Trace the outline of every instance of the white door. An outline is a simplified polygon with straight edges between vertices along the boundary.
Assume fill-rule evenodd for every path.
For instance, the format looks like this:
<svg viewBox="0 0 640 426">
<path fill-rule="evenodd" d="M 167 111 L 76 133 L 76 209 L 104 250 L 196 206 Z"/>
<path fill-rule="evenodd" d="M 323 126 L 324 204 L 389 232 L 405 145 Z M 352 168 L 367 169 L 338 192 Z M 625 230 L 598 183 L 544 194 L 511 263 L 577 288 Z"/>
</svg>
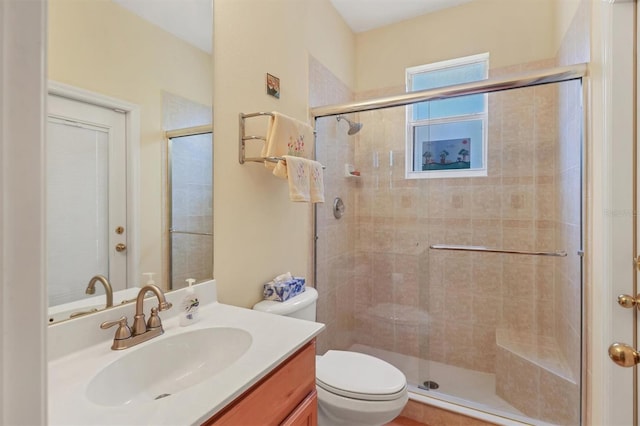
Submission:
<svg viewBox="0 0 640 426">
<path fill-rule="evenodd" d="M 609 355 L 619 366 L 608 362 L 604 367 L 604 385 L 603 394 L 608 400 L 603 418 L 611 425 L 638 425 L 637 380 L 633 380 L 639 369 L 628 368 L 640 361 L 640 356 L 635 350 L 638 346 L 637 332 L 638 310 L 640 306 L 640 291 L 637 285 L 639 270 L 635 262 L 640 252 L 640 231 L 637 218 L 640 200 L 638 180 L 638 165 L 635 135 L 635 124 L 637 120 L 637 97 L 632 88 L 638 89 L 635 63 L 636 47 L 634 41 L 637 37 L 634 20 L 636 15 L 635 1 L 618 1 L 606 6 L 606 22 L 610 25 L 605 46 L 610 66 L 607 86 L 609 93 L 606 122 L 609 129 L 605 143 L 606 169 L 604 178 L 605 188 L 605 233 L 609 236 L 604 241 L 610 245 L 603 250 L 607 258 L 604 262 L 607 272 L 604 285 L 608 290 L 603 301 L 605 318 L 609 317 L 604 332 L 610 343 L 616 342 L 609 347 Z"/>
<path fill-rule="evenodd" d="M 124 113 L 55 95 L 49 95 L 46 152 L 47 229 L 47 281 L 49 296 L 49 306 L 75 301 L 84 297 L 87 284 L 92 277 L 98 274 L 106 276 L 111 283 L 114 291 L 126 288 L 127 265 L 126 180 L 126 117 Z"/>
</svg>

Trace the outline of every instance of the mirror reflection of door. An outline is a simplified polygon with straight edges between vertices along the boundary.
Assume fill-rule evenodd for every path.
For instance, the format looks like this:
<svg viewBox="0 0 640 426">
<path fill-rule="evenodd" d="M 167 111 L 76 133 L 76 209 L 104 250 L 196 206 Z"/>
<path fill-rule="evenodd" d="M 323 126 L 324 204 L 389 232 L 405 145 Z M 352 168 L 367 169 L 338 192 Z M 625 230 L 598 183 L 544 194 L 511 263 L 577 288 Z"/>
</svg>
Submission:
<svg viewBox="0 0 640 426">
<path fill-rule="evenodd" d="M 210 127 L 204 132 L 203 127 L 167 132 L 169 161 L 170 225 L 169 234 L 170 278 L 169 289 L 184 288 L 186 279 L 193 278 L 198 282 L 213 278 L 213 206 L 212 133 Z"/>
<path fill-rule="evenodd" d="M 47 233 L 47 278 L 49 307 L 85 298 L 85 290 L 90 279 L 99 273 L 109 279 L 115 291 L 126 287 L 127 260 L 127 250 L 117 251 L 116 244 L 126 245 L 127 226 L 126 221 L 126 131 L 125 114 L 90 104 L 49 94 L 48 101 L 47 142 L 46 149 Z M 121 234 L 116 232 L 117 227 L 123 227 Z M 97 293 L 105 291 L 98 288 Z"/>
</svg>

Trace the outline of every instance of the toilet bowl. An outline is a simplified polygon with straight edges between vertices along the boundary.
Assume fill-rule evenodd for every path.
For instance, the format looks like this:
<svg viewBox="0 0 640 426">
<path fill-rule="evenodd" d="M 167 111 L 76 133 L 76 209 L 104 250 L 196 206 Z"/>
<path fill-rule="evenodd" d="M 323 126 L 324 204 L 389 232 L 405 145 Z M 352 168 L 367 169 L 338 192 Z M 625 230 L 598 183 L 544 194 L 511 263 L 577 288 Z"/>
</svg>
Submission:
<svg viewBox="0 0 640 426">
<path fill-rule="evenodd" d="M 318 393 L 319 425 L 341 425 L 364 426 L 383 425 L 398 416 L 408 401 L 406 379 L 403 373 L 389 363 L 369 355 L 354 352 L 330 350 L 322 356 L 316 356 L 316 388 Z"/>
<path fill-rule="evenodd" d="M 378 358 L 357 352 L 330 350 L 323 355 L 316 357 L 316 386 L 318 397 L 318 426 L 378 426 L 389 422 L 400 414 L 408 400 L 408 394 L 406 378 L 402 372 L 392 365 Z M 315 316 L 318 293 L 314 288 L 308 287 L 305 292 L 284 302 L 262 301 L 253 306 L 255 310 L 307 320 L 315 321 Z"/>
</svg>

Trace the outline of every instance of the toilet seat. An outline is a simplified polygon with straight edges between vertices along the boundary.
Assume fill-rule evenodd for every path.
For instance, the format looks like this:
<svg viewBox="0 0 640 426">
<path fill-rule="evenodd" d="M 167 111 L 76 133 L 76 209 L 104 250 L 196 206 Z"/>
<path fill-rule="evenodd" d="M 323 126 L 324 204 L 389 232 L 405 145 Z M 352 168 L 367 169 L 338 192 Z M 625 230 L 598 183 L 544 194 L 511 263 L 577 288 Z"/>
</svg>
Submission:
<svg viewBox="0 0 640 426">
<path fill-rule="evenodd" d="M 349 398 L 370 401 L 391 401 L 402 397 L 406 392 L 406 378 L 402 372 L 390 364 L 380 359 L 364 354 L 355 352 L 330 350 L 325 355 L 316 357 L 316 384 L 328 392 L 337 395 Z"/>
</svg>

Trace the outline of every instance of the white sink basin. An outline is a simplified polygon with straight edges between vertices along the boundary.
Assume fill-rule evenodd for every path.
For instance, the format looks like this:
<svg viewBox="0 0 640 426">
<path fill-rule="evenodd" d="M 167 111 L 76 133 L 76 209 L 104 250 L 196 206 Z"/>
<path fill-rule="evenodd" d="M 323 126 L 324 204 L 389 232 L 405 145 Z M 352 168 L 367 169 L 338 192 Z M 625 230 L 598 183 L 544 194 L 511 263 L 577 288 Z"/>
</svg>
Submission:
<svg viewBox="0 0 640 426">
<path fill-rule="evenodd" d="M 130 352 L 104 368 L 91 379 L 86 389 L 86 396 L 93 403 L 104 406 L 118 406 L 134 404 L 168 398 L 181 391 L 208 379 L 231 365 L 243 355 L 251 347 L 252 337 L 247 331 L 237 328 L 214 327 L 195 330 L 167 337 L 157 337 L 148 344 L 138 348 L 134 347 L 125 350 Z"/>
</svg>

